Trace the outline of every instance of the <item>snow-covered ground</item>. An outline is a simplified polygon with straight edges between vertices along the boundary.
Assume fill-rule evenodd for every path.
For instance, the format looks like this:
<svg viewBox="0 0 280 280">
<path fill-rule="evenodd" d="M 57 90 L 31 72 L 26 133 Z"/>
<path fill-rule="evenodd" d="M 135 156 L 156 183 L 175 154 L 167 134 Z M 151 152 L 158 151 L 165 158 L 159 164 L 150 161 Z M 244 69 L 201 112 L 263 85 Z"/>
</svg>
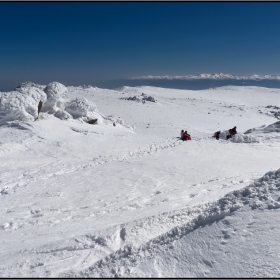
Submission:
<svg viewBox="0 0 280 280">
<path fill-rule="evenodd" d="M 10 93 L 0 93 L 0 277 L 280 277 L 280 120 L 280 89 L 230 86 L 199 91 L 181 90 L 151 87 L 124 87 L 117 90 L 104 89 L 88 86 L 75 87 L 52 83 L 47 86 L 24 83 Z M 217 140 L 211 136 L 217 131 L 224 131 L 236 126 L 238 134 L 229 140 Z M 184 142 L 178 139 L 181 129 L 188 131 L 193 140 Z M 37 107 L 40 100 L 44 102 L 38 120 L 34 121 L 37 116 Z"/>
</svg>

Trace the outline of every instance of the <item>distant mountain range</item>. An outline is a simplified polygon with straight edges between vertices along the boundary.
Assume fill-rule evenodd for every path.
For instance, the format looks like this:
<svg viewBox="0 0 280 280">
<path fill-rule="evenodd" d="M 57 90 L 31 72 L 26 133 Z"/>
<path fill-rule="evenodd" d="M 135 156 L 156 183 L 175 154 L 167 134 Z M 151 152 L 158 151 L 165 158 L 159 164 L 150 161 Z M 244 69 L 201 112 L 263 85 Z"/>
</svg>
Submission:
<svg viewBox="0 0 280 280">
<path fill-rule="evenodd" d="M 190 81 L 195 80 L 225 80 L 250 81 L 254 81 L 271 80 L 280 81 L 280 75 L 258 75 L 244 76 L 240 76 L 228 74 L 219 73 L 215 73 L 213 74 L 203 74 L 195 75 L 175 76 L 171 76 L 167 75 L 163 76 L 153 76 L 151 75 L 147 76 L 143 76 L 133 77 L 132 80 L 186 80 Z"/>
</svg>

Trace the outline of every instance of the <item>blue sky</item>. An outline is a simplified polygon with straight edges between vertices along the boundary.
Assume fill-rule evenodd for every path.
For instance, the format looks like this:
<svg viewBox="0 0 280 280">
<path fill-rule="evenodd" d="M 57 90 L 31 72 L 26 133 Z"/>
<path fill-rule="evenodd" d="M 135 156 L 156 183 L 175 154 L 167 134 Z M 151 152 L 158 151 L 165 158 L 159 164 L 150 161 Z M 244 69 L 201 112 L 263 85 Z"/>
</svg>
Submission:
<svg viewBox="0 0 280 280">
<path fill-rule="evenodd" d="M 27 3 L 0 2 L 0 53 L 1 57 L 0 70 L 0 90 L 13 88 L 23 81 L 45 84 L 55 80 L 67 85 L 89 84 L 99 86 L 105 86 L 114 80 L 127 80 L 134 76 L 157 75 L 193 75 L 203 73 L 226 73 L 238 75 L 265 74 L 280 74 L 280 38 L 279 34 L 280 20 L 280 3 L 251 2 L 209 2 L 135 2 L 88 2 L 47 2 Z"/>
</svg>

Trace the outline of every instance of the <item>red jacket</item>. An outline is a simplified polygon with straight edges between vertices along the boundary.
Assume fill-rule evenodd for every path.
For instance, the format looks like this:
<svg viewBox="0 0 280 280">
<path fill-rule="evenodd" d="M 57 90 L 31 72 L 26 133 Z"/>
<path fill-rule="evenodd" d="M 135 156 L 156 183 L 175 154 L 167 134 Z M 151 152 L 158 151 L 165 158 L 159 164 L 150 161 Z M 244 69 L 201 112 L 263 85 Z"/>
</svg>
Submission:
<svg viewBox="0 0 280 280">
<path fill-rule="evenodd" d="M 184 132 L 182 136 L 182 140 L 191 140 L 191 139 L 190 135 Z"/>
</svg>

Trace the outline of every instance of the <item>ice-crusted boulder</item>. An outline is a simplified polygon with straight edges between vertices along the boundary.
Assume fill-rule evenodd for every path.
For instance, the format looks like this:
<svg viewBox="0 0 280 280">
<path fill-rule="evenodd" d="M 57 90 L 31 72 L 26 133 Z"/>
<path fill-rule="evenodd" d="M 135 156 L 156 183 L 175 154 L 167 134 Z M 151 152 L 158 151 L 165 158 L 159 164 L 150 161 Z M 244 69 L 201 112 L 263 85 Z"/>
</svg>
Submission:
<svg viewBox="0 0 280 280">
<path fill-rule="evenodd" d="M 0 126 L 8 121 L 20 120 L 27 121 L 34 120 L 38 115 L 38 105 L 40 101 L 45 102 L 47 98 L 46 94 L 39 88 L 29 84 L 25 84 L 25 85 L 17 87 L 15 91 L 10 92 L 6 92 L 0 93 Z"/>
<path fill-rule="evenodd" d="M 88 117 L 94 117 L 92 116 L 97 114 L 97 112 L 96 105 L 92 102 L 82 97 L 78 97 L 65 103 L 65 109 L 68 113 L 72 115 L 73 118 Z"/>
<path fill-rule="evenodd" d="M 63 98 L 67 96 L 68 90 L 63 84 L 56 82 L 52 82 L 46 86 L 44 90 L 47 96 L 47 101 L 43 104 L 42 111 L 43 112 L 56 113 L 60 108 L 60 112 L 64 110 L 64 105 Z"/>
<path fill-rule="evenodd" d="M 74 119 L 79 119 L 83 121 L 87 122 L 91 124 L 110 125 L 116 126 L 120 125 L 126 127 L 125 123 L 121 118 L 113 116 L 108 116 L 106 117 L 99 113 L 97 109 L 96 104 L 90 101 L 83 97 L 78 97 L 65 103 L 65 111 L 69 113 Z"/>
<path fill-rule="evenodd" d="M 0 125 L 5 123 L 8 121 L 14 121 L 18 120 L 25 121 L 34 121 L 38 116 L 38 110 L 41 105 L 40 100 L 42 103 L 41 113 L 51 114 L 62 120 L 71 119 L 79 119 L 79 121 L 86 122 L 90 124 L 108 125 L 117 126 L 134 131 L 134 127 L 126 125 L 122 119 L 118 117 L 110 116 L 106 117 L 99 113 L 95 104 L 83 97 L 78 97 L 67 102 L 63 99 L 67 94 L 68 90 L 65 86 L 57 82 L 53 82 L 46 86 L 43 91 L 36 85 L 30 82 L 27 82 L 17 86 L 13 92 L 0 93 Z"/>
</svg>

